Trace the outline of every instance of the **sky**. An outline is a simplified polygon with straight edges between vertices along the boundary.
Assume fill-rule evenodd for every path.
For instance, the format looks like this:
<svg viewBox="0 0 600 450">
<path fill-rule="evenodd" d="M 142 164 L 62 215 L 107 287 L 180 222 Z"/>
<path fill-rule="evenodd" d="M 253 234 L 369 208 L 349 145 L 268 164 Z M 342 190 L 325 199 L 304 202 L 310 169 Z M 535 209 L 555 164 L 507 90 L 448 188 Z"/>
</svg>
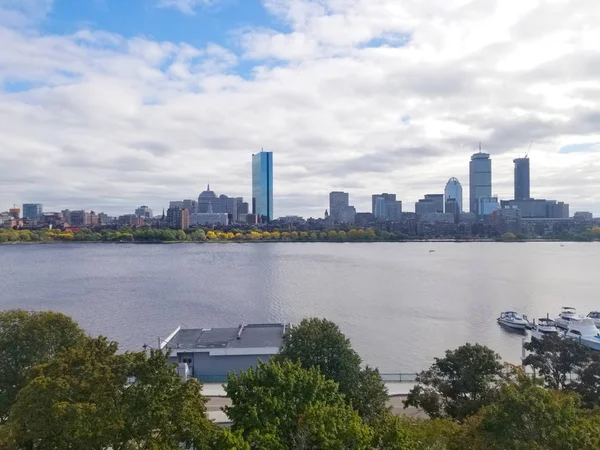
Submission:
<svg viewBox="0 0 600 450">
<path fill-rule="evenodd" d="M 528 153 L 531 160 L 531 193 L 534 197 L 567 201 L 573 211 L 600 211 L 600 9 L 594 0 L 0 0 L 0 210 L 30 202 L 44 203 L 44 210 L 84 209 L 116 215 L 130 213 L 143 203 L 160 213 L 170 200 L 196 198 L 209 182 L 216 193 L 251 198 L 251 155 L 263 148 L 274 153 L 274 216 L 294 215 L 321 217 L 328 206 L 329 191 L 346 190 L 358 211 L 369 211 L 373 193 L 393 192 L 404 202 L 404 211 L 414 211 L 414 203 L 426 193 L 442 193 L 448 178 L 457 177 L 463 184 L 464 204 L 468 205 L 468 162 L 480 143 L 493 160 L 493 194 L 505 200 L 513 197 L 513 159 Z"/>
</svg>

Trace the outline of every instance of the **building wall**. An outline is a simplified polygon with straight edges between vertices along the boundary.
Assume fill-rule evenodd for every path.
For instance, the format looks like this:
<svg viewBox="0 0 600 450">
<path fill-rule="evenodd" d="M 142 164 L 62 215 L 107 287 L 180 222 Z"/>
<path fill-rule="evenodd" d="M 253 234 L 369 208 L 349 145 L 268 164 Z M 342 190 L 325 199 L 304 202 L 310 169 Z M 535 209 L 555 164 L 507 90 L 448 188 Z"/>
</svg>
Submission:
<svg viewBox="0 0 600 450">
<path fill-rule="evenodd" d="M 349 194 L 345 192 L 335 191 L 330 193 L 330 205 L 329 212 L 334 222 L 342 222 L 342 216 L 343 212 L 349 205 Z"/>
<path fill-rule="evenodd" d="M 253 214 L 264 217 L 269 221 L 273 220 L 273 167 L 272 152 L 262 152 L 252 155 L 252 206 Z"/>
<path fill-rule="evenodd" d="M 519 200 L 530 199 L 530 164 L 528 158 L 518 158 L 513 161 L 514 163 L 514 199 Z"/>
<path fill-rule="evenodd" d="M 26 219 L 36 219 L 41 217 L 43 212 L 43 209 L 42 204 L 23 204 L 23 218 Z"/>
<path fill-rule="evenodd" d="M 205 352 L 197 352 L 193 353 L 180 353 L 169 358 L 169 363 L 180 363 L 185 358 L 191 358 L 194 364 L 190 369 L 195 377 L 199 377 L 204 381 L 211 381 L 211 377 L 217 382 L 221 382 L 218 376 L 223 376 L 230 372 L 236 372 L 243 371 L 249 368 L 257 365 L 259 360 L 267 362 L 271 355 L 247 355 L 225 356 L 211 356 Z"/>
<path fill-rule="evenodd" d="M 488 198 L 492 196 L 492 177 L 491 160 L 488 153 L 477 153 L 471 156 L 469 180 L 470 188 L 470 211 L 479 214 L 477 210 L 478 204 L 477 198 L 487 197 Z"/>
<path fill-rule="evenodd" d="M 445 203 L 452 199 L 456 200 L 456 203 L 460 214 L 463 210 L 463 197 L 462 186 L 458 179 L 453 177 L 454 178 L 450 178 L 445 187 L 444 195 L 444 199 Z"/>
</svg>

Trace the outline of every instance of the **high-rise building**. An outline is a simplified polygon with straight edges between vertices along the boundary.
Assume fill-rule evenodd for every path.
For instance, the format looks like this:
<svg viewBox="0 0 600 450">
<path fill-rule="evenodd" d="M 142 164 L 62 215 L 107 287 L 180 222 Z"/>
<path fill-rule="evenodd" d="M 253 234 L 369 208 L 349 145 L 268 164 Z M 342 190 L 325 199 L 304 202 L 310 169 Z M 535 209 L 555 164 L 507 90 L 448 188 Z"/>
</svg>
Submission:
<svg viewBox="0 0 600 450">
<path fill-rule="evenodd" d="M 458 179 L 452 176 L 448 181 L 445 187 L 444 196 L 444 203 L 447 204 L 449 200 L 453 199 L 456 201 L 456 205 L 452 205 L 453 211 L 444 211 L 455 214 L 455 209 L 458 208 L 458 216 L 463 211 L 462 207 L 463 201 L 463 197 L 462 186 Z"/>
<path fill-rule="evenodd" d="M 212 208 L 213 212 L 215 211 L 219 212 L 218 209 L 218 198 L 216 194 L 210 188 L 210 184 L 208 184 L 207 189 L 200 194 L 198 200 L 197 211 L 200 213 L 207 213 L 209 209 L 209 204 Z"/>
<path fill-rule="evenodd" d="M 415 214 L 436 213 L 443 213 L 444 207 L 444 194 L 425 194 L 424 198 L 415 203 Z"/>
<path fill-rule="evenodd" d="M 351 224 L 355 222 L 356 216 L 356 210 L 353 206 L 349 205 L 349 194 L 344 192 L 336 191 L 330 193 L 330 209 L 329 207 L 330 216 L 334 223 L 344 223 Z"/>
<path fill-rule="evenodd" d="M 183 208 L 187 209 L 188 210 L 190 214 L 195 213 L 197 212 L 198 208 L 198 204 L 196 200 L 189 199 L 185 199 L 184 201 L 183 199 Z"/>
<path fill-rule="evenodd" d="M 178 209 L 179 209 L 183 208 L 183 201 L 170 201 L 169 206 L 169 208 Z"/>
<path fill-rule="evenodd" d="M 262 152 L 252 155 L 252 214 L 259 216 L 265 221 L 271 221 L 273 218 L 273 152 Z"/>
<path fill-rule="evenodd" d="M 147 206 L 143 205 L 145 206 L 141 206 L 135 210 L 135 215 L 139 217 L 142 217 L 146 219 L 152 219 L 153 217 L 153 213 L 152 209 Z"/>
<path fill-rule="evenodd" d="M 9 210 L 8 212 L 10 216 L 11 216 L 15 219 L 20 219 L 20 217 L 21 209 L 14 207 L 10 209 Z"/>
<path fill-rule="evenodd" d="M 26 219 L 38 219 L 42 216 L 43 212 L 43 208 L 42 204 L 34 203 L 30 204 L 23 204 L 23 218 Z"/>
<path fill-rule="evenodd" d="M 470 163 L 470 174 L 469 178 L 470 190 L 470 212 L 475 212 L 478 216 L 481 215 L 478 210 L 479 198 L 492 198 L 492 172 L 490 155 L 486 153 L 481 153 L 481 147 L 479 152 L 472 155 Z"/>
<path fill-rule="evenodd" d="M 457 223 L 459 222 L 460 214 L 461 213 L 460 206 L 457 199 L 455 198 L 448 198 L 446 199 L 444 209 L 446 214 L 452 214 L 454 218 L 454 222 Z"/>
<path fill-rule="evenodd" d="M 87 226 L 88 222 L 88 213 L 83 210 L 77 210 L 75 211 L 71 211 L 70 214 L 70 220 L 69 224 L 73 227 L 83 227 Z"/>
<path fill-rule="evenodd" d="M 396 199 L 396 194 L 381 193 L 383 194 L 376 194 L 372 195 L 372 214 L 375 219 L 394 221 L 400 221 L 402 212 L 402 202 L 397 200 Z"/>
<path fill-rule="evenodd" d="M 183 230 L 190 228 L 190 221 L 189 210 L 182 208 L 169 208 L 167 211 L 167 225 L 169 228 Z"/>
<path fill-rule="evenodd" d="M 530 162 L 528 157 L 514 159 L 514 200 L 523 200 L 531 198 L 530 195 Z"/>
</svg>

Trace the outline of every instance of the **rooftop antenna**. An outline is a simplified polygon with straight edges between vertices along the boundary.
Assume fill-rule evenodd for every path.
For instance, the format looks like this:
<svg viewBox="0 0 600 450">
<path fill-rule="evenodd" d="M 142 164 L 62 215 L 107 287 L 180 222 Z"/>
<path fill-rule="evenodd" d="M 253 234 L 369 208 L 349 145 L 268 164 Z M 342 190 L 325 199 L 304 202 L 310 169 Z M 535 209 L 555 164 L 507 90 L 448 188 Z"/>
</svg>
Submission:
<svg viewBox="0 0 600 450">
<path fill-rule="evenodd" d="M 481 145 L 481 141 L 479 141 L 479 153 L 483 152 L 482 151 Z"/>
<path fill-rule="evenodd" d="M 533 141 L 534 140 L 532 140 L 529 145 L 528 151 L 527 152 L 525 156 L 525 158 L 528 158 L 528 155 L 531 149 L 531 148 Z"/>
</svg>

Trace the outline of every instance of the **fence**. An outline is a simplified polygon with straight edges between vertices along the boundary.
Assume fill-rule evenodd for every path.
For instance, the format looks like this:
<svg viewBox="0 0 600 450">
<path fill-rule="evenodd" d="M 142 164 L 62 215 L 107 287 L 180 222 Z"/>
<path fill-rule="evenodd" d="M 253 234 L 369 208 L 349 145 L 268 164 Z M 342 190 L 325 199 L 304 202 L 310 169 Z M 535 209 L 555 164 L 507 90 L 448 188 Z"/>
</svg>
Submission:
<svg viewBox="0 0 600 450">
<path fill-rule="evenodd" d="M 416 382 L 417 373 L 380 373 L 381 377 L 384 382 Z M 227 374 L 197 374 L 193 377 L 204 383 L 227 383 Z"/>
</svg>

